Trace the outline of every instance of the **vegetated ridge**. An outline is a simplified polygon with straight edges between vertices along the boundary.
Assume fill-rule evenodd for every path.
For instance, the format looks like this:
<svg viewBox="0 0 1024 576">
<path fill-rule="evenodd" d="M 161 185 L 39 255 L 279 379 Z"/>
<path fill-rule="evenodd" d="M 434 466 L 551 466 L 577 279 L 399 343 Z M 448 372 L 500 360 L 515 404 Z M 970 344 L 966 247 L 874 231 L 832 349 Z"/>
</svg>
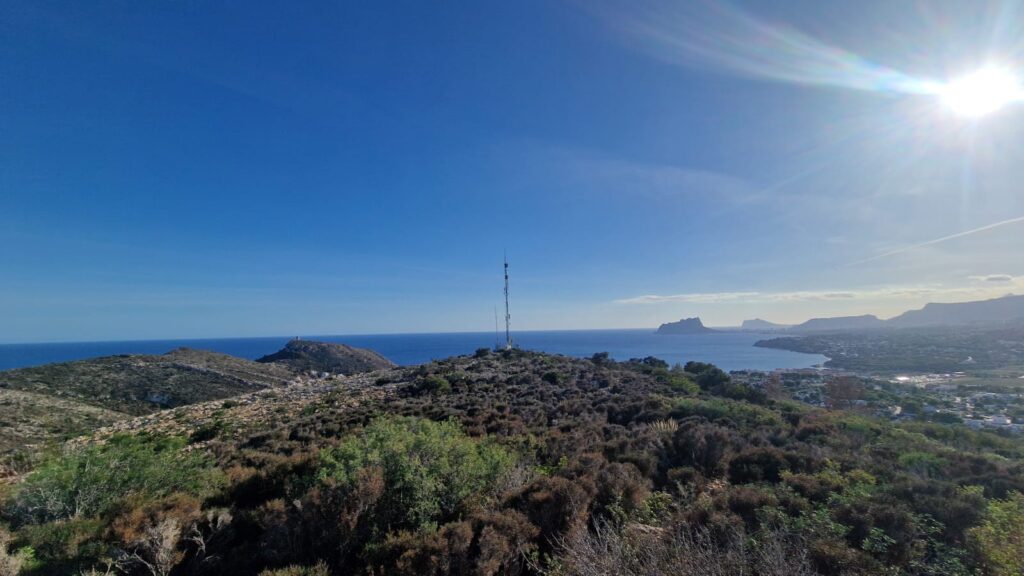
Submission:
<svg viewBox="0 0 1024 576">
<path fill-rule="evenodd" d="M 183 348 L 161 355 L 121 355 L 17 369 L 0 372 L 0 388 L 26 391 L 70 400 L 131 415 L 145 414 L 161 409 L 208 400 L 233 396 L 272 386 L 286 385 L 294 375 L 287 367 L 261 364 L 223 354 Z"/>
<path fill-rule="evenodd" d="M 315 365 L 298 361 L 261 363 L 213 352 L 182 348 L 160 355 L 122 355 L 9 370 L 0 372 L 0 455 L 13 452 L 31 453 L 51 441 L 62 441 L 135 416 L 151 414 L 170 408 L 212 400 L 229 398 L 260 390 L 281 388 L 298 381 L 297 373 L 316 367 L 321 371 L 356 373 L 394 365 L 373 352 L 334 344 L 326 345 L 303 341 L 302 350 L 328 351 L 314 356 Z M 295 348 L 289 344 L 280 354 Z"/>
<path fill-rule="evenodd" d="M 737 382 L 716 367 L 698 362 L 672 368 L 654 357 L 614 363 L 603 353 L 586 360 L 511 350 L 495 353 L 482 349 L 474 355 L 354 376 L 325 379 L 305 378 L 291 386 L 177 408 L 122 423 L 75 444 L 22 479 L 0 507 L 12 531 L 7 556 L 33 550 L 33 575 L 65 574 L 112 565 L 129 574 L 260 574 L 264 576 L 350 574 L 438 575 L 781 574 L 800 576 L 1013 574 L 1014 532 L 1024 520 L 1024 449 L 1019 441 L 961 427 L 917 422 L 891 423 L 851 411 L 816 409 Z"/>
<path fill-rule="evenodd" d="M 395 367 L 394 363 L 372 350 L 356 348 L 342 344 L 320 342 L 298 339 L 293 339 L 280 351 L 257 359 L 256 362 L 278 364 L 283 365 L 296 372 L 322 372 L 347 375 Z"/>
</svg>

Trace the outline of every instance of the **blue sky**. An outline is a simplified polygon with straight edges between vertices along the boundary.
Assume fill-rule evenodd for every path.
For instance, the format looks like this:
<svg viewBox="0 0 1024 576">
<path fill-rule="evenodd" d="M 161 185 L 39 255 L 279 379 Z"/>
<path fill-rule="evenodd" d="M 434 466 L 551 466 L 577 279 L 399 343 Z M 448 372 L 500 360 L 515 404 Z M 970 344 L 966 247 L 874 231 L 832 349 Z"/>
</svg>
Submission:
<svg viewBox="0 0 1024 576">
<path fill-rule="evenodd" d="M 1024 62 L 1024 10 L 1015 3 L 775 2 L 771 3 L 675 2 L 312 2 L 300 8 L 285 2 L 0 2 L 0 342 L 257 335 L 490 330 L 501 295 L 502 250 L 512 261 L 514 326 L 523 329 L 642 327 L 698 314 L 710 325 L 729 325 L 754 316 L 787 323 L 821 315 L 872 313 L 887 316 L 929 301 L 956 301 L 999 295 L 1024 289 L 1023 193 L 1024 103 L 1016 102 L 982 119 L 958 118 L 923 88 L 994 62 L 1019 72 Z"/>
</svg>

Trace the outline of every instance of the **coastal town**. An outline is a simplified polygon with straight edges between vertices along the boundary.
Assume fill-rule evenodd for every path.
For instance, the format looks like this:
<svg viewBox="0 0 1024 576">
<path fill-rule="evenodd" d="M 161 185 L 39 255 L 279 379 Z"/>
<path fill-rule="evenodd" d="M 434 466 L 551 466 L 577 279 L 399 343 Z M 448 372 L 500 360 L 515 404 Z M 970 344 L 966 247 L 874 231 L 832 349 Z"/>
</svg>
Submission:
<svg viewBox="0 0 1024 576">
<path fill-rule="evenodd" d="M 788 398 L 819 407 L 847 409 L 897 421 L 924 421 L 940 423 L 960 423 L 974 429 L 984 429 L 1012 434 L 1024 433 L 1024 375 L 1009 372 L 982 377 L 963 372 L 906 374 L 884 377 L 860 374 L 849 370 L 824 368 L 782 369 L 769 372 L 737 371 L 731 373 L 733 380 L 758 388 L 775 397 Z"/>
</svg>

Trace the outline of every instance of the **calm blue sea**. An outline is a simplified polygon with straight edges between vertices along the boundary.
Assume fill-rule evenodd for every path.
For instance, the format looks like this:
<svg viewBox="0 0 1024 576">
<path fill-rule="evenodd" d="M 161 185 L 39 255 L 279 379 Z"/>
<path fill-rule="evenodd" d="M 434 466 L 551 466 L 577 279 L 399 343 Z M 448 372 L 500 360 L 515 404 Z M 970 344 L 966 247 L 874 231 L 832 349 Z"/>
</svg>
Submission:
<svg viewBox="0 0 1024 576">
<path fill-rule="evenodd" d="M 520 348 L 586 358 L 596 352 L 605 351 L 618 360 L 654 355 L 671 363 L 695 360 L 713 363 L 727 370 L 769 370 L 777 368 L 802 368 L 820 364 L 826 360 L 824 356 L 753 347 L 753 343 L 766 336 L 749 333 L 723 333 L 695 335 L 657 335 L 651 330 L 519 331 L 513 335 Z M 0 345 L 0 370 L 118 354 L 161 354 L 179 347 L 204 349 L 252 359 L 277 351 L 288 341 L 289 337 L 252 338 L 17 344 Z M 481 347 L 494 347 L 494 333 L 438 333 L 433 334 L 352 335 L 344 336 L 302 336 L 307 339 L 341 343 L 373 349 L 399 364 L 412 365 L 456 355 L 469 354 Z"/>
</svg>

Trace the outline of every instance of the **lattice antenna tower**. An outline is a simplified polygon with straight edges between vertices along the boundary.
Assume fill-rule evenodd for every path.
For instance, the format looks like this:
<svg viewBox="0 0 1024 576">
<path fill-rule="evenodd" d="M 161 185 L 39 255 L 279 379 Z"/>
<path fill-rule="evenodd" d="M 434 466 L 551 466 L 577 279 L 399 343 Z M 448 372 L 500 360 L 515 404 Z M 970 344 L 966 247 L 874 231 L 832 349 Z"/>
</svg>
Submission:
<svg viewBox="0 0 1024 576">
<path fill-rule="evenodd" d="M 506 338 L 505 349 L 510 351 L 513 347 L 513 342 L 511 336 L 510 325 L 509 292 L 509 266 L 506 252 L 504 259 L 504 286 L 505 308 L 505 326 Z"/>
</svg>

